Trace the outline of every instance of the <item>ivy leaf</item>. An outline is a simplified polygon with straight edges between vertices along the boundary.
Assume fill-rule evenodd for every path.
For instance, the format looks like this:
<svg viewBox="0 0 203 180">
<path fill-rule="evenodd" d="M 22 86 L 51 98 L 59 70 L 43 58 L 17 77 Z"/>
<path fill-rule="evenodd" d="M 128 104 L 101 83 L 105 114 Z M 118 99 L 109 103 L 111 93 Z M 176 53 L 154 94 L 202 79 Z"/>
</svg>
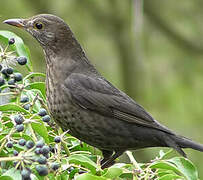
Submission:
<svg viewBox="0 0 203 180">
<path fill-rule="evenodd" d="M 46 143 L 49 143 L 48 133 L 47 129 L 44 124 L 44 122 L 43 124 L 41 120 L 40 124 L 38 123 L 33 123 L 35 122 L 31 123 L 33 130 L 39 134 L 39 135 L 43 137 Z"/>
<path fill-rule="evenodd" d="M 90 171 L 94 174 L 96 173 L 96 169 L 98 169 L 98 168 L 97 164 L 90 159 L 84 155 L 80 154 L 75 154 L 68 157 L 69 164 L 70 163 L 72 163 L 79 164 L 89 169 L 90 169 Z"/>
<path fill-rule="evenodd" d="M 14 103 L 7 103 L 9 104 L 0 105 L 0 111 L 4 111 L 2 112 L 8 111 L 6 112 L 11 111 L 21 112 L 26 114 L 30 114 L 31 113 L 20 106 Z"/>
<path fill-rule="evenodd" d="M 159 180 L 176 180 L 176 179 L 180 180 L 183 178 L 180 176 L 171 174 L 167 174 L 159 178 Z"/>
<path fill-rule="evenodd" d="M 179 174 L 181 173 L 177 167 L 173 164 L 166 161 L 157 161 L 153 163 L 149 166 L 149 167 L 153 169 L 153 168 L 156 169 L 160 169 L 171 170 Z"/>
<path fill-rule="evenodd" d="M 45 77 L 47 76 L 43 73 L 36 73 L 32 72 L 23 78 L 23 82 L 26 82 L 24 81 L 30 78 L 37 77 Z"/>
<path fill-rule="evenodd" d="M 175 157 L 167 161 L 170 162 L 176 165 L 180 172 L 189 180 L 197 180 L 198 178 L 198 173 L 196 168 L 192 162 L 187 159 L 186 159 L 182 157 Z"/>
<path fill-rule="evenodd" d="M 20 170 L 14 169 L 16 168 L 12 168 L 10 169 L 3 174 L 0 178 L 3 178 L 1 179 L 0 180 L 21 180 L 22 178 L 21 173 L 20 175 Z"/>
<path fill-rule="evenodd" d="M 109 168 L 108 168 L 107 172 L 103 175 L 104 177 L 113 179 L 119 177 L 123 172 L 124 171 L 120 168 L 115 167 L 111 167 Z"/>
<path fill-rule="evenodd" d="M 33 82 L 35 83 L 30 83 L 25 87 L 27 88 L 28 87 L 32 89 L 38 89 L 40 91 L 44 98 L 46 97 L 45 84 L 44 82 Z"/>
<path fill-rule="evenodd" d="M 76 177 L 76 180 L 106 180 L 108 179 L 100 176 L 97 176 L 87 173 L 80 175 Z"/>
<path fill-rule="evenodd" d="M 4 176 L 0 176 L 0 180 L 15 180 L 9 176 L 2 175 Z"/>
</svg>

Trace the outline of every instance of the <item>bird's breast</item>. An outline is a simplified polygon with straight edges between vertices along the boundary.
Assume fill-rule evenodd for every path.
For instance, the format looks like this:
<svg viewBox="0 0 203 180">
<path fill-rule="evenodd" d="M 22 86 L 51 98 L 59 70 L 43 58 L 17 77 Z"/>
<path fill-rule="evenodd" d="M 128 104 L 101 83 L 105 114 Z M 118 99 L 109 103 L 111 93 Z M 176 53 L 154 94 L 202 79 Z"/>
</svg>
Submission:
<svg viewBox="0 0 203 180">
<path fill-rule="evenodd" d="M 47 65 L 46 78 L 46 91 L 47 101 L 48 107 L 52 116 L 56 123 L 60 125 L 62 128 L 64 125 L 64 111 L 66 111 L 66 115 L 65 119 L 69 119 L 71 118 L 71 114 L 68 111 L 72 109 L 73 109 L 73 104 L 72 106 L 71 100 L 67 94 L 62 87 L 63 87 L 63 82 L 62 78 L 64 77 L 61 77 L 57 68 L 50 65 L 48 67 Z M 63 109 L 66 107 L 66 110 Z"/>
</svg>

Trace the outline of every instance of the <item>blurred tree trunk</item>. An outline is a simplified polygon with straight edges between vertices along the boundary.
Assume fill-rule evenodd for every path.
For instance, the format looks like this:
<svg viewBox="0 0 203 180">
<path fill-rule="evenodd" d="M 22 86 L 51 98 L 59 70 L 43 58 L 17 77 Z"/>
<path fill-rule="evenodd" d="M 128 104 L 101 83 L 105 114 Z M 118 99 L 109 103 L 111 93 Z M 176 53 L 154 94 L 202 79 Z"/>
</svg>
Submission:
<svg viewBox="0 0 203 180">
<path fill-rule="evenodd" d="M 198 42 L 194 42 L 181 34 L 176 32 L 174 28 L 169 24 L 156 12 L 157 8 L 157 4 L 153 2 L 150 0 L 146 0 L 145 2 L 144 11 L 146 16 L 153 25 L 162 32 L 174 42 L 174 46 L 175 45 L 184 49 L 185 49 L 186 53 L 188 50 L 190 53 L 197 54 L 203 54 L 203 50 L 202 45 L 198 44 Z"/>
<path fill-rule="evenodd" d="M 112 10 L 111 15 L 112 19 L 111 22 L 113 26 L 112 33 L 113 39 L 119 55 L 120 57 L 120 61 L 123 79 L 123 83 L 125 90 L 128 94 L 129 96 L 133 97 L 137 95 L 138 91 L 138 84 L 139 79 L 138 72 L 139 65 L 137 64 L 138 62 L 136 58 L 135 40 L 136 34 L 134 37 L 133 25 L 134 25 L 132 16 L 134 15 L 132 5 L 133 0 L 126 0 L 127 6 L 127 8 L 125 16 L 119 15 L 121 10 L 122 6 L 119 5 L 119 1 L 111 1 L 112 5 Z"/>
<path fill-rule="evenodd" d="M 111 33 L 111 37 L 113 40 L 119 56 L 120 58 L 118 59 L 121 67 L 121 71 L 123 79 L 123 83 L 125 91 L 129 96 L 134 97 L 139 97 L 139 93 L 141 89 L 142 77 L 142 66 L 140 62 L 142 62 L 140 40 L 141 30 L 139 18 L 140 17 L 142 18 L 142 15 L 137 17 L 138 23 L 139 24 L 134 23 L 135 18 L 134 9 L 135 4 L 134 0 L 126 0 L 123 2 L 116 0 L 106 1 L 110 7 L 108 12 L 99 7 L 96 1 L 86 0 L 88 1 L 82 1 L 78 2 L 80 6 L 84 7 L 84 10 L 88 10 L 90 14 L 98 20 L 96 21 L 102 22 L 102 26 L 106 26 L 104 28 L 109 30 Z M 142 9 L 136 14 L 142 13 Z M 135 30 L 135 29 L 139 28 L 139 31 Z M 142 6 L 142 2 L 141 4 L 140 8 Z M 139 56 L 139 60 L 137 59 Z M 141 0 L 138 1 L 141 2 Z M 136 24 L 136 27 L 134 25 Z"/>
</svg>

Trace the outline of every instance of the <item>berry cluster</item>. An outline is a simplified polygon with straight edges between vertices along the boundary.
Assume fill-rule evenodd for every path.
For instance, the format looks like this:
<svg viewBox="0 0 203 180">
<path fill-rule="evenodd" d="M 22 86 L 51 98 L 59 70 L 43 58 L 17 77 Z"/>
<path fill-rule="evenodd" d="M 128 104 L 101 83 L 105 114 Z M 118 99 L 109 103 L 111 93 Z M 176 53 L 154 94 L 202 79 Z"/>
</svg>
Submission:
<svg viewBox="0 0 203 180">
<path fill-rule="evenodd" d="M 21 171 L 22 179 L 25 180 L 31 180 L 31 173 L 37 172 L 39 176 L 46 176 L 50 172 L 56 172 L 60 167 L 60 163 L 55 162 L 60 160 L 57 158 L 58 152 L 61 152 L 56 148 L 60 147 L 61 137 L 53 133 L 52 136 L 54 140 L 51 145 L 44 142 L 44 139 L 32 129 L 32 123 L 36 123 L 40 125 L 41 123 L 40 119 L 44 122 L 44 126 L 47 127 L 50 122 L 51 118 L 47 112 L 45 108 L 41 108 L 42 104 L 39 97 L 38 93 L 33 97 L 29 96 L 29 93 L 27 93 L 26 84 L 24 84 L 22 74 L 18 72 L 10 66 L 7 60 L 10 53 L 6 54 L 6 51 L 8 47 L 15 44 L 15 40 L 16 39 L 12 38 L 8 41 L 8 45 L 3 52 L 4 54 L 1 54 L 0 63 L 0 94 L 2 89 L 9 88 L 7 92 L 13 92 L 17 101 L 17 104 L 22 107 L 30 113 L 29 116 L 21 112 L 6 114 L 12 122 L 12 126 L 8 121 L 5 121 L 5 125 L 9 127 L 10 131 L 8 135 L 1 139 L 0 138 L 0 142 L 5 146 L 3 148 L 12 155 L 14 159 L 13 162 L 15 168 Z M 13 58 L 19 65 L 24 65 L 28 62 L 27 57 L 21 56 Z M 41 104 L 38 111 L 34 108 L 36 102 Z M 24 135 L 29 133 L 30 137 Z M 46 105 L 43 101 L 43 106 L 46 107 Z M 29 83 L 27 80 L 25 83 Z"/>
<path fill-rule="evenodd" d="M 1 52 L 0 73 L 1 71 L 0 82 L 0 87 L 4 85 L 6 85 L 7 84 L 10 89 L 11 89 L 15 88 L 17 83 L 21 81 L 22 81 L 23 77 L 21 73 L 17 72 L 16 71 L 15 73 L 13 68 L 9 66 L 9 63 L 7 59 L 9 59 L 9 57 L 13 57 L 11 59 L 11 61 L 15 60 L 19 65 L 25 65 L 27 62 L 27 58 L 23 56 L 18 57 L 10 56 L 11 53 L 9 52 L 7 52 L 7 50 L 9 46 L 14 44 L 15 43 L 15 39 L 13 38 L 11 38 L 8 43 L 8 45 L 5 49 L 5 50 Z M 1 92 L 1 88 L 0 88 L 0 92 Z"/>
<path fill-rule="evenodd" d="M 24 125 L 23 124 L 24 120 L 22 115 L 18 114 L 20 115 L 15 115 L 14 118 L 14 120 L 16 124 L 16 126 L 15 126 L 17 131 L 20 132 L 22 132 L 24 129 Z"/>
<path fill-rule="evenodd" d="M 56 162 L 55 161 L 55 157 L 57 153 L 57 148 L 50 145 L 47 145 L 43 140 L 35 141 L 31 140 L 27 140 L 21 137 L 22 138 L 17 139 L 13 137 L 7 137 L 8 139 L 6 145 L 8 149 L 12 150 L 13 154 L 13 156 L 23 158 L 19 161 L 15 161 L 14 163 L 14 167 L 21 170 L 21 174 L 23 179 L 25 180 L 29 180 L 32 173 L 32 170 L 28 167 L 32 164 L 34 164 L 36 170 L 40 176 L 45 176 L 51 171 L 56 171 L 60 168 L 60 164 Z M 22 114 L 17 114 L 12 117 L 14 126 L 17 132 L 23 132 L 25 128 L 23 127 L 30 123 Z M 41 108 L 37 114 L 40 115 L 38 116 L 43 115 L 43 117 L 48 116 L 46 110 Z M 61 137 L 59 136 L 54 136 L 54 142 L 57 144 L 61 142 Z M 19 151 L 15 148 L 19 146 L 19 147 L 23 148 L 23 151 Z M 24 95 L 22 99 L 26 101 L 24 102 L 28 102 L 28 100 Z M 30 165 L 28 166 L 25 165 Z"/>
<path fill-rule="evenodd" d="M 51 118 L 47 113 L 46 109 L 42 108 L 41 108 L 38 113 L 38 115 L 42 117 L 43 122 L 47 122 L 46 123 L 50 122 Z"/>
</svg>

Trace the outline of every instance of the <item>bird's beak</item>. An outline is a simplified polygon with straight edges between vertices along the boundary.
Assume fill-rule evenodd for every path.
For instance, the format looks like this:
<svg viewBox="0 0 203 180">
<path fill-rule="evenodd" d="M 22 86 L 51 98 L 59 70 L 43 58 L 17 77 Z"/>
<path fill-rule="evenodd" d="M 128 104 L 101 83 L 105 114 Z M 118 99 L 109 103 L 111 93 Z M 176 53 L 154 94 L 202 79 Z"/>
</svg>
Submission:
<svg viewBox="0 0 203 180">
<path fill-rule="evenodd" d="M 14 26 L 21 28 L 23 28 L 25 26 L 23 22 L 25 21 L 22 19 L 7 19 L 9 20 L 5 20 L 4 23 Z"/>
</svg>

